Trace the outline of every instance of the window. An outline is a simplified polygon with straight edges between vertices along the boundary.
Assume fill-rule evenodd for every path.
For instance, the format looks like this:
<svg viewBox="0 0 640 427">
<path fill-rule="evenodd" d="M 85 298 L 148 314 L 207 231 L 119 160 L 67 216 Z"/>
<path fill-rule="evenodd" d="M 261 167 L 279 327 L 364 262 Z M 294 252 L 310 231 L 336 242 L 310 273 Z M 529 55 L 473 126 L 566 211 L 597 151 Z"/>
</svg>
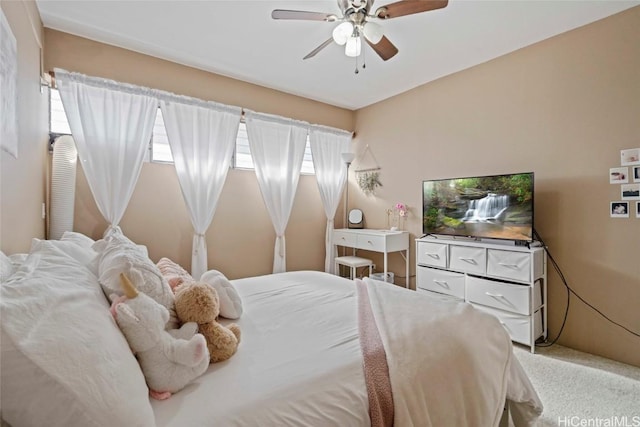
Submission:
<svg viewBox="0 0 640 427">
<path fill-rule="evenodd" d="M 52 88 L 50 91 L 50 133 L 61 134 L 71 134 L 71 133 L 67 119 L 60 96 L 59 91 Z"/>
<path fill-rule="evenodd" d="M 240 122 L 236 143 L 236 147 L 234 159 L 234 168 L 250 169 L 254 169 L 253 161 L 251 157 L 247 131 L 245 122 Z M 301 169 L 301 174 L 313 174 L 315 173 L 310 146 L 309 137 L 308 135 Z"/>
<path fill-rule="evenodd" d="M 162 114 L 160 108 L 158 108 L 156 114 L 156 118 L 149 147 L 149 157 L 151 162 L 160 162 L 173 163 L 173 158 L 165 128 Z"/>
<path fill-rule="evenodd" d="M 171 152 L 162 114 L 160 108 L 158 108 L 149 147 L 149 158 L 151 162 L 158 162 L 173 163 L 173 158 Z M 58 89 L 50 88 L 50 134 L 71 134 L 69 126 L 59 93 Z M 238 133 L 236 139 L 236 145 L 232 164 L 234 168 L 245 169 L 255 169 L 250 151 L 246 126 L 245 122 L 241 122 L 239 126 Z M 301 172 L 303 174 L 315 174 L 309 140 L 307 135 L 307 139 Z"/>
</svg>

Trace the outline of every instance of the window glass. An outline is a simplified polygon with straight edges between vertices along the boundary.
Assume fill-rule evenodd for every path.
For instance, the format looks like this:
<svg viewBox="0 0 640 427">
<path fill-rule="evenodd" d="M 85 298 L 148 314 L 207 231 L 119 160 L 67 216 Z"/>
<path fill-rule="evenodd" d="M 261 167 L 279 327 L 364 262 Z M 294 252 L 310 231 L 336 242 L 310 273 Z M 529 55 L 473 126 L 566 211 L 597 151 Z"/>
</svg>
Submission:
<svg viewBox="0 0 640 427">
<path fill-rule="evenodd" d="M 152 162 L 173 162 L 173 159 L 162 114 L 160 108 L 158 108 L 149 150 L 149 156 Z M 71 134 L 67 119 L 59 93 L 58 89 L 50 88 L 50 132 L 58 134 Z M 246 124 L 241 121 L 237 134 L 233 167 L 243 169 L 254 169 L 254 166 L 249 147 Z M 301 170 L 301 174 L 315 174 L 308 135 Z"/>
<path fill-rule="evenodd" d="M 160 108 L 157 108 L 156 119 L 154 124 L 151 143 L 150 156 L 152 162 L 173 162 L 172 154 L 167 136 L 162 113 Z"/>
<path fill-rule="evenodd" d="M 246 169 L 254 169 L 253 161 L 251 156 L 246 127 L 245 123 L 241 121 L 236 142 L 235 167 L 237 168 Z M 302 174 L 313 174 L 315 173 L 310 146 L 309 136 L 307 136 L 306 144 L 301 171 Z"/>
</svg>

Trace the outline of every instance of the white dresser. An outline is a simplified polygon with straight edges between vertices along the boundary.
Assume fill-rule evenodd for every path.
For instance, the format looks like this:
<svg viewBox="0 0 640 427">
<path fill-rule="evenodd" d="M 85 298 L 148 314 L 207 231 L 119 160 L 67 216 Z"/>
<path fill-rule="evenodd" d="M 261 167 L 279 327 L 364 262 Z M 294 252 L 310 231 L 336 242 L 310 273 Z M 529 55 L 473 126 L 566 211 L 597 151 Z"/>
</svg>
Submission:
<svg viewBox="0 0 640 427">
<path fill-rule="evenodd" d="M 535 341 L 540 337 L 547 338 L 547 260 L 544 248 L 538 246 L 528 247 L 428 237 L 416 240 L 416 291 L 427 292 L 470 303 L 479 309 L 496 316 L 508 332 L 513 341 L 530 346 L 531 352 L 535 352 Z"/>
<path fill-rule="evenodd" d="M 383 253 L 384 259 L 384 277 L 387 277 L 388 267 L 388 254 L 394 252 L 400 252 L 405 260 L 405 278 L 409 278 L 409 233 L 406 231 L 397 231 L 370 229 L 335 229 L 333 232 L 333 243 L 337 246 L 341 246 L 354 249 L 354 254 L 357 249 Z M 405 279 L 405 287 L 407 287 L 409 280 Z"/>
</svg>

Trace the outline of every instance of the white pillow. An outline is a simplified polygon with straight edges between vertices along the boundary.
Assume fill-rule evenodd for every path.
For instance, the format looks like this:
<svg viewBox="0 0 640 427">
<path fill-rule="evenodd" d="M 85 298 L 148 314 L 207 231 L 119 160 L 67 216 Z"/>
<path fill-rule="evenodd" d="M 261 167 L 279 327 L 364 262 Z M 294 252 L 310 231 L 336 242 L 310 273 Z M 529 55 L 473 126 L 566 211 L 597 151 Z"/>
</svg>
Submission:
<svg viewBox="0 0 640 427">
<path fill-rule="evenodd" d="M 155 423 L 143 374 L 126 341 L 109 312 L 109 305 L 94 274 L 84 265 L 66 252 L 69 242 L 34 240 L 31 252 L 24 263 L 1 288 L 0 312 L 2 316 L 2 378 L 2 416 L 10 425 L 83 426 L 153 426 Z"/>
<path fill-rule="evenodd" d="M 96 258 L 97 254 L 93 249 L 78 245 L 75 241 L 65 240 L 47 240 L 47 243 L 46 247 L 54 247 L 75 260 L 83 266 L 88 267 L 93 261 Z M 35 238 L 33 238 L 31 246 L 31 252 L 33 252 L 34 248 L 41 248 L 41 242 L 45 241 Z"/>
<path fill-rule="evenodd" d="M 10 276 L 14 274 L 14 266 L 10 259 L 4 252 L 0 251 L 0 283 L 8 280 Z"/>
<path fill-rule="evenodd" d="M 60 240 L 65 241 L 70 241 L 74 242 L 80 246 L 86 248 L 91 248 L 95 241 L 91 238 L 81 233 L 70 231 L 65 231 L 60 239 Z"/>
<path fill-rule="evenodd" d="M 209 270 L 201 276 L 200 281 L 207 283 L 216 289 L 219 297 L 220 304 L 220 316 L 230 319 L 238 319 L 242 314 L 243 310 L 242 301 L 236 289 L 226 277 L 224 274 L 216 270 Z"/>
<path fill-rule="evenodd" d="M 92 248 L 98 252 L 98 279 L 106 296 L 113 294 L 122 295 L 123 293 L 120 283 L 120 273 L 125 273 L 138 290 L 144 293 L 169 310 L 170 314 L 170 319 L 167 325 L 167 329 L 177 328 L 178 322 L 175 310 L 174 295 L 167 281 L 163 276 L 157 266 L 152 262 L 141 248 L 117 230 L 113 230 L 103 239 L 96 242 Z"/>
</svg>

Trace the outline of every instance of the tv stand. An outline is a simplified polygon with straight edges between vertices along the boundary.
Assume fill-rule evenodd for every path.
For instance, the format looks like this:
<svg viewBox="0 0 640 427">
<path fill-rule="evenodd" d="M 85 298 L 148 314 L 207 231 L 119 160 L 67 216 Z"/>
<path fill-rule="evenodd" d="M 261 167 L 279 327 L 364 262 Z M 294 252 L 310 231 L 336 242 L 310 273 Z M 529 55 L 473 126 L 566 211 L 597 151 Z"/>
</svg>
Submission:
<svg viewBox="0 0 640 427">
<path fill-rule="evenodd" d="M 498 243 L 427 236 L 416 240 L 416 291 L 426 293 L 444 299 L 451 299 L 466 302 L 481 310 L 496 316 L 508 332 L 512 341 L 527 345 L 535 353 L 535 341 L 541 337 L 547 338 L 547 260 L 544 248 L 536 242 L 526 246 Z"/>
</svg>

